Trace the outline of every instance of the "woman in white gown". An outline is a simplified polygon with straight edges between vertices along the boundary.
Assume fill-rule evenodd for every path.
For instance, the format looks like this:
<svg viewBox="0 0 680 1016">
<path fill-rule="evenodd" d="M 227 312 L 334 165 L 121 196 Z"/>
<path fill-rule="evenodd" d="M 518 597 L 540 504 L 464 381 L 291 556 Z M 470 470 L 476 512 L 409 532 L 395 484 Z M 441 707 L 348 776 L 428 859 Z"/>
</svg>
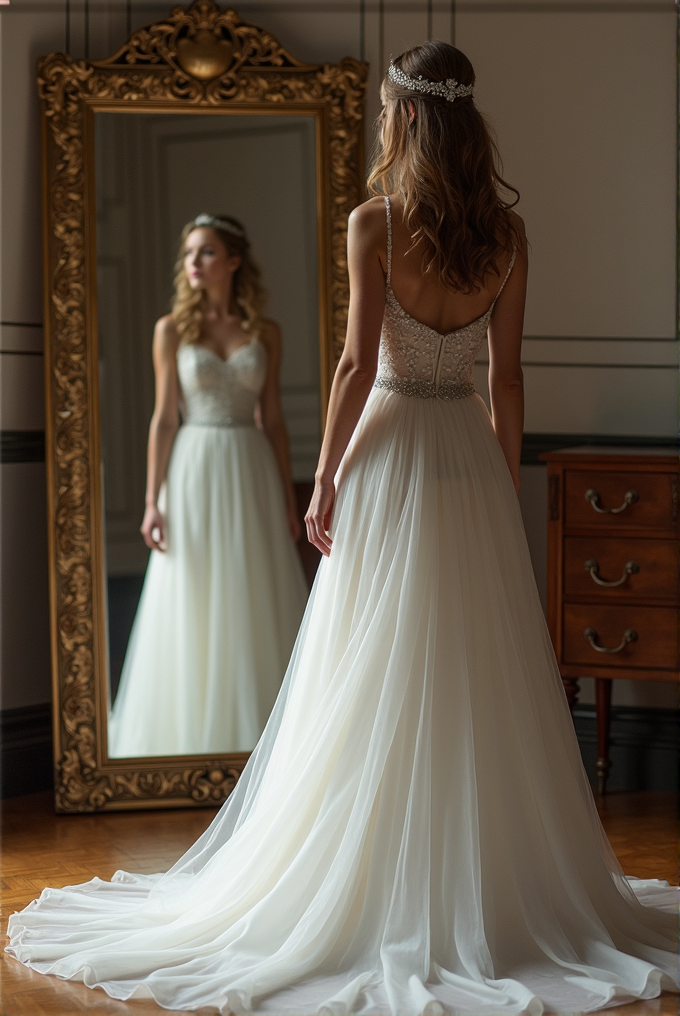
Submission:
<svg viewBox="0 0 680 1016">
<path fill-rule="evenodd" d="M 429 43 L 398 58 L 383 86 L 382 150 L 372 179 L 392 191 L 392 199 L 372 198 L 352 215 L 349 238 L 351 298 L 346 347 L 334 383 L 315 493 L 306 521 L 311 538 L 325 553 L 277 705 L 242 780 L 209 829 L 169 872 L 151 878 L 120 872 L 112 880 L 48 891 L 10 921 L 11 954 L 35 970 L 101 987 L 116 999 L 149 996 L 170 1009 L 341 1014 L 529 1013 L 586 1011 L 652 995 L 673 987 L 674 893 L 665 884 L 624 879 L 598 821 L 537 596 L 517 501 L 522 400 L 519 355 L 526 275 L 526 249 L 522 226 L 499 197 L 491 140 L 470 95 L 474 71 L 462 53 L 443 43 Z M 472 363 L 488 330 L 493 421 L 472 386 Z"/>
<path fill-rule="evenodd" d="M 230 216 L 201 215 L 185 226 L 177 269 L 173 313 L 157 322 L 154 338 L 156 402 L 149 438 L 147 504 L 141 531 L 152 552 L 108 728 L 109 757 L 120 757 L 251 751 L 258 741 L 279 692 L 308 595 L 295 540 L 299 532 L 285 429 L 278 396 L 280 337 L 276 324 L 262 317 L 263 292 L 242 224 Z M 262 428 L 255 426 L 257 407 Z"/>
</svg>

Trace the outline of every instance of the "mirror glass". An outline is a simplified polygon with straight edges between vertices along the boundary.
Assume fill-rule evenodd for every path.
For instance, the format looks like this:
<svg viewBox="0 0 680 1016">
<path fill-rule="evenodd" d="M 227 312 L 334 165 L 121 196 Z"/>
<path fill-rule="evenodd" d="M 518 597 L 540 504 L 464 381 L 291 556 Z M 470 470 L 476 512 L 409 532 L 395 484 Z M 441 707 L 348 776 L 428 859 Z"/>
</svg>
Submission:
<svg viewBox="0 0 680 1016">
<path fill-rule="evenodd" d="M 176 356 L 180 423 L 158 505 L 167 526 L 167 551 L 149 551 L 140 532 L 145 503 L 148 431 L 154 408 L 155 377 L 152 347 L 155 321 L 169 313 L 182 228 L 202 213 L 233 216 L 244 226 L 267 293 L 266 313 L 281 329 L 280 398 L 289 440 L 292 477 L 297 484 L 312 481 L 320 441 L 318 249 L 315 115 L 184 114 L 97 112 L 95 116 L 96 212 L 101 473 L 107 598 L 109 678 L 108 754 L 110 758 L 248 752 L 257 742 L 282 681 L 308 590 L 286 515 L 285 489 L 271 437 L 264 428 L 259 397 L 271 362 L 265 344 L 244 333 L 244 347 L 224 360 L 200 343 L 181 344 Z"/>
</svg>

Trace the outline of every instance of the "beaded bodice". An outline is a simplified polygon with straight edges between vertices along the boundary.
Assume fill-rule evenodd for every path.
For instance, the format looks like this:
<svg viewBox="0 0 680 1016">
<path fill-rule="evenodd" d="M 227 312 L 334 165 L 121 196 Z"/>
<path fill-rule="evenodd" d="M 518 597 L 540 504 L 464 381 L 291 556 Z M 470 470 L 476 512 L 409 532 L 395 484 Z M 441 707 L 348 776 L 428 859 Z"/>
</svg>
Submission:
<svg viewBox="0 0 680 1016">
<path fill-rule="evenodd" d="M 467 397 L 475 392 L 473 373 L 474 363 L 485 338 L 495 303 L 507 280 L 515 261 L 514 252 L 504 280 L 490 307 L 482 316 L 462 328 L 443 334 L 414 318 L 402 308 L 391 289 L 392 233 L 390 200 L 386 195 L 387 233 L 387 257 L 386 298 L 380 343 L 378 369 L 374 386 L 406 395 L 423 398 L 456 399 Z"/>
<path fill-rule="evenodd" d="M 255 407 L 265 382 L 267 359 L 266 349 L 257 339 L 238 348 L 225 360 L 206 346 L 194 344 L 185 344 L 180 347 L 177 354 L 178 371 L 184 404 L 185 424 L 216 426 L 253 426 Z"/>
</svg>

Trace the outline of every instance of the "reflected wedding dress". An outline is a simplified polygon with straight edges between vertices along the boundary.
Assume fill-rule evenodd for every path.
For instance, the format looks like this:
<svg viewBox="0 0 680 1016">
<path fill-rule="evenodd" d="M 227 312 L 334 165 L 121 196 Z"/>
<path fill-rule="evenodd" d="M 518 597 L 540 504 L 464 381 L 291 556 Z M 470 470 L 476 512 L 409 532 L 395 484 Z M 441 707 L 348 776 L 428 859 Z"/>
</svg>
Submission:
<svg viewBox="0 0 680 1016">
<path fill-rule="evenodd" d="M 186 418 L 173 445 L 163 508 L 167 521 L 167 551 L 152 553 L 122 672 L 120 687 L 109 719 L 109 757 L 172 755 L 252 750 L 261 735 L 279 691 L 303 614 L 308 592 L 299 557 L 288 530 L 283 486 L 276 458 L 266 435 L 255 427 L 254 410 L 266 376 L 266 349 L 258 340 L 240 347 L 225 361 L 206 346 L 181 344 L 176 358 Z"/>
<path fill-rule="evenodd" d="M 61 890 L 51 889 L 10 920 L 11 954 L 34 970 L 102 987 L 114 998 L 149 997 L 172 1009 L 340 1014 L 530 1013 L 590 1010 L 673 989 L 674 890 L 659 882 L 624 879 L 597 818 L 536 590 L 515 491 L 486 408 L 473 389 L 472 368 L 494 307 L 469 325 L 443 336 L 412 318 L 397 304 L 388 278 L 378 377 L 338 474 L 331 557 L 322 561 L 280 696 L 265 732 L 231 798 L 196 845 L 165 875 L 144 876 L 118 872 L 111 883 L 98 880 Z"/>
</svg>

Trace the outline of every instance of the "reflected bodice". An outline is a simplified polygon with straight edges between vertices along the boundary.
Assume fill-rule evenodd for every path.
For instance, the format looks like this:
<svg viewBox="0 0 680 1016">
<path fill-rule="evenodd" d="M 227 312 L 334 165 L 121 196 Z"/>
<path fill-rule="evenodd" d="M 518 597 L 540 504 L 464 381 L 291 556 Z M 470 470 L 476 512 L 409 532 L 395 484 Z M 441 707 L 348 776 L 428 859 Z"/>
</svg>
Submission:
<svg viewBox="0 0 680 1016">
<path fill-rule="evenodd" d="M 483 315 L 464 327 L 442 334 L 408 314 L 398 302 L 391 288 L 392 231 L 390 201 L 385 197 L 388 233 L 387 252 L 387 280 L 386 299 L 380 343 L 378 368 L 375 386 L 411 396 L 424 398 L 455 399 L 466 397 L 474 393 L 473 367 L 486 335 L 489 322 L 496 302 L 514 265 L 514 252 L 504 280 L 490 307 Z"/>
<path fill-rule="evenodd" d="M 185 406 L 185 423 L 195 425 L 222 426 L 243 426 L 254 425 L 255 406 L 264 385 L 266 373 L 266 349 L 257 339 L 240 347 L 225 360 L 208 348 L 197 344 L 187 344 L 180 346 L 177 355 L 178 372 Z"/>
</svg>

